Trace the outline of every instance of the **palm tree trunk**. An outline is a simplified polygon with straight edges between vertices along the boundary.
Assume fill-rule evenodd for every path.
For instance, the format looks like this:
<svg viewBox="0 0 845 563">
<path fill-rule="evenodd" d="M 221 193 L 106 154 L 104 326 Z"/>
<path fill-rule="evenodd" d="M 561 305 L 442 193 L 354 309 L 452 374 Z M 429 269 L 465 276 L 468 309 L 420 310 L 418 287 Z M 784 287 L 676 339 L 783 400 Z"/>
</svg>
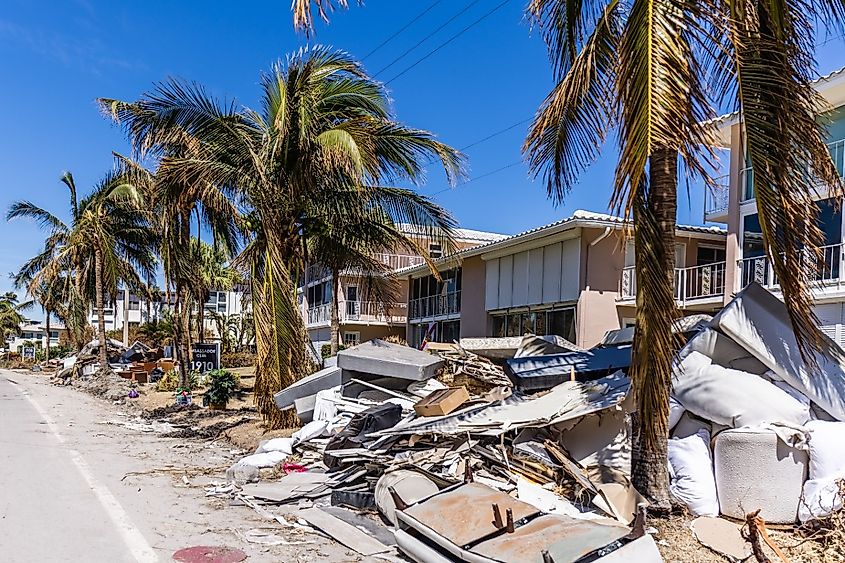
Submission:
<svg viewBox="0 0 845 563">
<path fill-rule="evenodd" d="M 338 269 L 333 268 L 331 272 L 332 280 L 331 305 L 330 338 L 330 342 L 331 356 L 336 356 L 339 350 L 339 299 L 338 292 L 340 285 Z"/>
<path fill-rule="evenodd" d="M 123 345 L 129 347 L 129 294 L 128 286 L 125 285 L 123 295 Z"/>
<path fill-rule="evenodd" d="M 45 308 L 45 312 L 46 328 L 47 336 L 45 352 L 45 358 L 49 363 L 50 357 L 51 330 L 50 315 L 50 310 Z"/>
<path fill-rule="evenodd" d="M 635 227 L 635 248 L 637 287 L 637 318 L 631 375 L 637 406 L 633 432 L 632 484 L 652 503 L 651 510 L 665 511 L 670 509 L 667 447 L 669 402 L 673 353 L 678 344 L 671 330 L 672 321 L 677 317 L 674 286 L 675 229 L 677 202 L 677 151 L 659 150 L 651 155 L 649 167 L 649 193 L 636 202 L 634 211 Z"/>
<path fill-rule="evenodd" d="M 203 295 L 198 301 L 197 325 L 198 339 L 198 343 L 204 343 L 204 319 L 205 321 L 204 309 L 205 301 L 207 301 L 207 296 Z"/>
<path fill-rule="evenodd" d="M 100 366 L 100 371 L 109 370 L 106 335 L 104 312 L 104 296 L 102 255 L 101 251 L 98 247 L 95 251 L 95 297 L 98 319 L 99 356 Z"/>
</svg>

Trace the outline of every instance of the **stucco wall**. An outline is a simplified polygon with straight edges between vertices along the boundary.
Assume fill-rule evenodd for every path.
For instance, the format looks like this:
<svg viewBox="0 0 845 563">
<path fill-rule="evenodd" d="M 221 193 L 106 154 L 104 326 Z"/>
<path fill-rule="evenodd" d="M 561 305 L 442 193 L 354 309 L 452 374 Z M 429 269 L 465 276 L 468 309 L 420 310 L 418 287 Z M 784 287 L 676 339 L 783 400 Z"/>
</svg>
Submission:
<svg viewBox="0 0 845 563">
<path fill-rule="evenodd" d="M 624 264 L 625 245 L 623 232 L 615 229 L 593 245 L 590 244 L 604 235 L 605 229 L 584 228 L 581 235 L 581 292 L 577 303 L 576 320 L 577 345 L 584 347 L 591 347 L 598 343 L 607 331 L 619 328 L 620 322 L 616 305 L 621 274 Z"/>
</svg>

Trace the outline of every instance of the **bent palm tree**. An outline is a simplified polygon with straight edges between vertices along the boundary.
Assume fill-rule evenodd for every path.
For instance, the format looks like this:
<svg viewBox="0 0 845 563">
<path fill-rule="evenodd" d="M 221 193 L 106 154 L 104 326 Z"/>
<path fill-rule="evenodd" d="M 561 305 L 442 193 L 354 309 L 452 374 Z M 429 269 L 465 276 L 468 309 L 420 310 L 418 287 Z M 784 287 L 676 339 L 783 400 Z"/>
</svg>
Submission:
<svg viewBox="0 0 845 563">
<path fill-rule="evenodd" d="M 260 110 L 239 108 L 232 102 L 222 103 L 210 96 L 200 85 L 170 80 L 134 104 L 101 99 L 103 108 L 124 126 L 137 152 L 161 158 L 156 174 L 163 183 L 216 190 L 255 215 L 255 224 L 264 226 L 248 252 L 258 356 L 256 375 L 256 403 L 263 417 L 273 427 L 294 421 L 276 408 L 271 395 L 309 372 L 311 365 L 307 352 L 307 335 L 296 303 L 294 282 L 304 262 L 304 248 L 315 226 L 325 221 L 329 213 L 359 213 L 378 205 L 392 222 L 422 224 L 421 232 L 429 238 L 446 238 L 454 222 L 446 215 L 434 215 L 406 190 L 382 187 L 389 183 L 421 180 L 425 163 L 439 158 L 451 182 L 462 173 L 462 155 L 434 139 L 430 133 L 405 126 L 391 117 L 386 92 L 347 54 L 320 47 L 300 51 L 262 77 Z M 183 143 L 183 152 L 169 150 Z"/>
<path fill-rule="evenodd" d="M 7 292 L 0 297 L 0 334 L 2 334 L 4 344 L 9 336 L 21 335 L 21 324 L 27 320 L 22 313 L 31 306 L 31 302 L 20 303 L 17 294 L 12 292 Z"/>
</svg>

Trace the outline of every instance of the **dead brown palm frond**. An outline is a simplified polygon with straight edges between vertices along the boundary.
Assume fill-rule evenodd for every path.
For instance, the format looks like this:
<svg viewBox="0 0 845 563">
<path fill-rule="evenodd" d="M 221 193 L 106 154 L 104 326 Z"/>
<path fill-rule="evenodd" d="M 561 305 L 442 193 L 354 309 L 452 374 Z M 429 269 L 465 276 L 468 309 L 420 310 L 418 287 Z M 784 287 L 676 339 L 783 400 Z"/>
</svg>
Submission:
<svg viewBox="0 0 845 563">
<path fill-rule="evenodd" d="M 347 9 L 349 2 L 348 0 L 292 0 L 293 23 L 296 29 L 304 31 L 308 36 L 313 32 L 314 24 L 314 20 L 312 12 L 312 4 L 316 6 L 319 16 L 324 22 L 329 23 L 328 13 L 338 8 Z M 363 4 L 363 0 L 357 0 L 359 4 Z"/>
<path fill-rule="evenodd" d="M 812 305 L 810 286 L 816 278 L 818 264 L 822 263 L 822 234 L 816 223 L 807 219 L 819 211 L 813 197 L 826 194 L 839 200 L 842 195 L 842 183 L 823 138 L 825 125 L 816 117 L 825 109 L 823 101 L 811 84 L 815 65 L 812 57 L 815 32 L 813 15 L 822 13 L 822 8 L 788 2 L 762 2 L 746 0 L 727 3 L 732 71 L 736 78 L 736 102 L 741 107 L 744 125 L 744 149 L 754 174 L 754 186 L 758 215 L 766 251 L 784 296 L 784 300 L 804 359 L 813 363 L 811 351 L 820 345 L 822 337 Z M 841 5 L 837 10 L 832 16 L 841 18 Z"/>
</svg>

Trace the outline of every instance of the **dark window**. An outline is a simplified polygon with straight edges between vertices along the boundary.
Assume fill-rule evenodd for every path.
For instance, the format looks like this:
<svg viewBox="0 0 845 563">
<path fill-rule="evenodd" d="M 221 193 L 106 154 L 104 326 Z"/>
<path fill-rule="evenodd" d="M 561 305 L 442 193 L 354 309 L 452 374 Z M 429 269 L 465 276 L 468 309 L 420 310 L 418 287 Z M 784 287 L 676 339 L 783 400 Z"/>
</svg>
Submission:
<svg viewBox="0 0 845 563">
<path fill-rule="evenodd" d="M 432 259 L 436 259 L 442 257 L 443 253 L 442 252 L 442 245 L 438 243 L 429 243 L 429 254 Z"/>
<path fill-rule="evenodd" d="M 704 246 L 698 246 L 697 253 L 697 258 L 696 265 L 703 265 L 724 262 L 726 258 L 725 248 L 721 248 Z"/>
</svg>

